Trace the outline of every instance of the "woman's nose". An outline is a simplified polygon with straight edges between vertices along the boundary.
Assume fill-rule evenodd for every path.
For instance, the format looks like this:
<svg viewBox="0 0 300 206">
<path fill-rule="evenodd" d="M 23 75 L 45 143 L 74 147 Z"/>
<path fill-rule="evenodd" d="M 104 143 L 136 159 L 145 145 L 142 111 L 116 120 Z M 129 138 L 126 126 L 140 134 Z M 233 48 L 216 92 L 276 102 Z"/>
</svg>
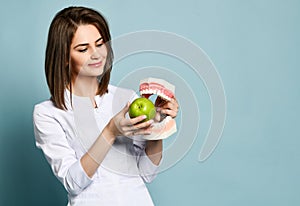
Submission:
<svg viewBox="0 0 300 206">
<path fill-rule="evenodd" d="M 91 55 L 91 59 L 99 59 L 101 56 L 99 49 L 95 48 L 94 47 L 93 52 Z"/>
</svg>

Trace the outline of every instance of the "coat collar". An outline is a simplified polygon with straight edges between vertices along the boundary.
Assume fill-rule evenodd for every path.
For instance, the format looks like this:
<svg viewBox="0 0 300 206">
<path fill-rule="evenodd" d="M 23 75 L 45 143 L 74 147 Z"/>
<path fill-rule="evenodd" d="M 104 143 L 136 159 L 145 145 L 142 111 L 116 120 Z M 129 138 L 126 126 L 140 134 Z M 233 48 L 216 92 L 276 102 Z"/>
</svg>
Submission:
<svg viewBox="0 0 300 206">
<path fill-rule="evenodd" d="M 70 90 L 66 89 L 65 88 L 64 96 L 65 100 L 65 104 L 67 108 L 67 110 L 73 111 L 72 102 L 74 102 L 74 97 L 75 98 L 86 98 L 88 97 L 84 97 L 76 96 L 76 95 L 72 93 L 72 99 L 73 101 L 71 101 L 71 94 Z M 103 98 L 103 97 L 105 94 L 101 96 L 100 95 L 96 95 L 94 98 L 97 105 L 99 107 Z"/>
</svg>

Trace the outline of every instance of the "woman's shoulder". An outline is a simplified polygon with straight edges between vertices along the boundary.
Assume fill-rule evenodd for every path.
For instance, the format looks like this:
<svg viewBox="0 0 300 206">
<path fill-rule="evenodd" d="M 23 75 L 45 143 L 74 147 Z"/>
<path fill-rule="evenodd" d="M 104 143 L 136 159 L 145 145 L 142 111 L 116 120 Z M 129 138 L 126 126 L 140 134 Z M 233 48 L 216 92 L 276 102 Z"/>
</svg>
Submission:
<svg viewBox="0 0 300 206">
<path fill-rule="evenodd" d="M 53 103 L 50 99 L 46 100 L 45 100 L 38 103 L 34 105 L 34 108 L 48 108 L 55 107 Z"/>
<path fill-rule="evenodd" d="M 54 112 L 50 112 L 57 107 L 54 106 L 54 103 L 49 99 L 50 100 L 45 100 L 41 102 L 34 105 L 34 109 L 33 113 L 34 115 L 41 114 L 47 114 L 45 113 L 50 114 Z"/>
</svg>

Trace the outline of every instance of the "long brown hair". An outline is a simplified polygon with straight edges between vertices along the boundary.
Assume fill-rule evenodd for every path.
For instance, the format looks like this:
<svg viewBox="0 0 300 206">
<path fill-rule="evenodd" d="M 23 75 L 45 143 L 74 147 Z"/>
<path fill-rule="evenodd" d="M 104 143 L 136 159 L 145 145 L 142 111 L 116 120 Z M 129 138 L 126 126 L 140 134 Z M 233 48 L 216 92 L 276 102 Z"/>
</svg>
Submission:
<svg viewBox="0 0 300 206">
<path fill-rule="evenodd" d="M 46 49 L 45 66 L 45 71 L 47 82 L 51 95 L 51 99 L 56 107 L 63 109 L 67 109 L 64 97 L 64 93 L 67 86 L 71 84 L 71 72 L 69 68 L 70 48 L 71 43 L 78 26 L 90 24 L 95 26 L 98 30 L 102 37 L 107 49 L 106 63 L 104 67 L 104 72 L 101 78 L 101 82 L 99 85 L 97 94 L 102 95 L 107 92 L 107 88 L 109 83 L 113 59 L 113 52 L 111 46 L 111 38 L 107 21 L 100 13 L 92 9 L 83 7 L 68 7 L 58 12 L 52 21 L 50 25 Z"/>
</svg>

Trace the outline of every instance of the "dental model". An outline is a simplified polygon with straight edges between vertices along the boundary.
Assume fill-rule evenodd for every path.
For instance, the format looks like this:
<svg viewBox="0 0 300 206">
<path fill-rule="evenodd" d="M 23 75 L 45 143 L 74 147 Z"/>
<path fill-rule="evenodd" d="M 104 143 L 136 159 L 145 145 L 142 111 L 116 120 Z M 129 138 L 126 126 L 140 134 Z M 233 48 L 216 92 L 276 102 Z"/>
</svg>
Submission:
<svg viewBox="0 0 300 206">
<path fill-rule="evenodd" d="M 139 86 L 140 95 L 148 99 L 151 95 L 155 94 L 159 96 L 161 98 L 166 101 L 171 101 L 171 100 L 174 96 L 175 90 L 175 86 L 166 81 L 162 79 L 153 78 L 149 77 L 151 78 L 144 79 L 140 81 L 140 88 Z M 155 122 L 153 123 L 152 134 L 144 136 L 144 139 L 151 140 L 165 139 L 173 134 L 177 131 L 176 122 L 172 117 L 165 115 L 161 115 L 161 119 L 159 122 Z"/>
</svg>

